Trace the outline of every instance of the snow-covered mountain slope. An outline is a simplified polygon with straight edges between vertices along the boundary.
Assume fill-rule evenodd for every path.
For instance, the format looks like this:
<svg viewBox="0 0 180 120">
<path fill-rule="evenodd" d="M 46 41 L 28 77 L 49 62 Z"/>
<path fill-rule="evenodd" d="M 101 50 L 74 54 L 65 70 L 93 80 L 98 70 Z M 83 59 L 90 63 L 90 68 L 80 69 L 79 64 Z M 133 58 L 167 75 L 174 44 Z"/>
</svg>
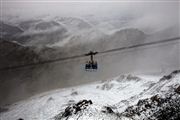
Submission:
<svg viewBox="0 0 180 120">
<path fill-rule="evenodd" d="M 4 23 L 3 21 L 0 21 L 0 37 L 1 39 L 12 40 L 10 39 L 15 38 L 22 33 L 23 33 L 23 30 L 17 26 Z"/>
<path fill-rule="evenodd" d="M 29 64 L 30 63 L 39 61 L 40 59 L 39 55 L 33 50 L 35 48 L 31 47 L 23 46 L 23 45 L 18 43 L 15 41 L 0 40 L 0 66 L 1 66 L 0 68 L 14 66 L 25 64 Z"/>
<path fill-rule="evenodd" d="M 130 118 L 122 116 L 121 113 L 126 110 L 128 106 L 134 105 L 141 99 L 149 98 L 158 94 L 164 94 L 170 91 L 173 92 L 173 89 L 178 87 L 180 83 L 180 71 L 175 71 L 168 75 L 163 77 L 159 76 L 139 75 L 121 75 L 109 80 L 105 81 L 101 81 L 94 83 L 81 86 L 78 86 L 70 88 L 66 88 L 52 91 L 40 94 L 25 100 L 9 105 L 2 107 L 2 111 L 0 114 L 0 120 L 11 120 L 15 119 L 22 118 L 26 120 L 84 120 L 111 120 L 118 119 L 116 120 L 126 119 L 130 119 Z M 77 106 L 81 106 L 80 110 Z"/>
<path fill-rule="evenodd" d="M 52 44 L 58 41 L 60 41 L 64 38 L 65 38 L 67 30 L 63 25 L 57 22 L 52 20 L 53 21 L 42 21 L 44 20 L 37 22 L 33 24 L 31 22 L 31 26 L 20 36 L 19 35 L 19 39 L 26 41 L 24 43 L 24 44 L 29 45 L 37 46 L 38 45 L 43 45 Z M 21 26 L 21 23 L 20 24 Z"/>
<path fill-rule="evenodd" d="M 156 95 L 152 96 L 152 97 L 140 100 L 139 100 L 137 104 L 133 106 L 129 106 L 121 115 L 122 116 L 128 120 L 142 120 L 140 119 L 147 120 L 179 120 L 180 118 L 180 96 L 179 94 L 180 90 L 180 86 L 177 88 L 172 92 L 168 91 L 166 94 Z"/>
<path fill-rule="evenodd" d="M 32 19 L 34 20 L 30 20 L 20 21 L 22 22 L 18 23 L 19 27 L 25 31 L 26 30 L 31 29 L 31 27 L 32 27 L 38 23 L 41 22 L 41 19 Z"/>
<path fill-rule="evenodd" d="M 62 17 L 58 18 L 57 16 L 56 21 L 58 21 L 66 27 L 69 31 L 73 33 L 79 31 L 89 29 L 92 27 L 90 23 L 88 23 L 85 19 L 81 18 L 73 17 Z"/>
<path fill-rule="evenodd" d="M 8 33 L 8 36 L 12 38 L 7 40 L 13 40 L 26 45 L 31 46 L 29 45 L 36 46 L 40 45 L 42 46 L 51 45 L 60 47 L 65 46 L 76 43 L 75 45 L 81 43 L 87 42 L 88 43 L 95 42 L 97 41 L 102 43 L 104 40 L 109 42 L 110 41 L 115 41 L 112 43 L 118 41 L 123 45 L 125 44 L 121 42 L 123 41 L 127 44 L 132 41 L 134 43 L 138 41 L 144 40 L 146 36 L 142 31 L 137 29 L 137 30 L 130 27 L 129 28 L 129 29 L 122 30 L 122 28 L 113 29 L 111 32 L 106 32 L 102 30 L 101 26 L 95 25 L 91 23 L 89 23 L 86 19 L 82 18 L 70 17 L 59 17 L 52 19 L 48 20 L 40 19 L 36 19 L 18 22 L 19 23 L 13 24 L 17 26 L 16 29 L 22 30 L 21 32 L 14 37 L 14 33 L 10 32 L 15 29 L 10 30 L 8 27 L 4 27 L 1 24 L 0 27 L 3 27 L 2 31 Z M 2 38 L 6 40 L 6 36 Z M 10 26 L 9 23 L 5 26 Z M 107 27 L 105 24 L 103 28 Z"/>
<path fill-rule="evenodd" d="M 150 35 L 151 33 L 151 36 L 156 35 L 155 40 L 159 39 L 163 39 L 167 37 L 170 37 L 179 36 L 179 33 L 177 33 L 178 29 L 177 25 L 165 28 L 162 29 L 157 32 L 155 29 L 149 31 L 156 31 L 156 32 L 146 32 L 146 30 L 145 29 L 152 29 L 151 26 L 150 26 L 143 28 L 141 26 L 133 25 L 135 24 L 137 19 L 135 16 L 129 15 L 122 15 L 115 17 L 111 18 L 107 17 L 99 17 L 91 15 L 87 15 L 89 16 L 78 16 L 65 17 L 63 16 L 49 17 L 48 19 L 43 17 L 31 19 L 24 20 L 19 19 L 18 21 L 14 22 L 10 22 L 9 20 L 5 21 L 2 21 L 0 27 L 2 31 L 3 35 L 2 37 L 6 40 L 7 36 L 18 42 L 28 45 L 32 45 L 36 46 L 37 44 L 44 45 L 50 45 L 58 43 L 57 45 L 61 45 L 60 46 L 64 45 L 64 42 L 70 42 L 67 40 L 81 39 L 80 42 L 83 40 L 85 41 L 90 40 L 96 41 L 97 40 L 107 38 L 107 35 L 112 34 L 110 35 L 109 41 L 110 40 L 114 39 L 122 41 L 120 40 L 125 37 L 127 38 L 124 39 L 136 39 L 131 43 L 136 43 L 136 40 L 140 39 L 139 40 L 139 41 L 144 40 L 145 36 L 144 33 Z M 127 36 L 122 37 L 122 35 L 118 33 L 123 29 L 127 29 L 127 34 L 131 33 L 132 34 Z M 128 30 L 133 28 L 135 28 L 142 32 L 141 36 L 139 36 L 136 32 Z M 15 33 L 20 33 L 15 37 L 17 37 L 15 40 L 14 36 Z M 115 31 L 118 31 L 113 34 L 112 33 Z M 6 38 L 3 37 L 6 35 Z M 151 40 L 152 38 L 148 39 Z"/>
</svg>

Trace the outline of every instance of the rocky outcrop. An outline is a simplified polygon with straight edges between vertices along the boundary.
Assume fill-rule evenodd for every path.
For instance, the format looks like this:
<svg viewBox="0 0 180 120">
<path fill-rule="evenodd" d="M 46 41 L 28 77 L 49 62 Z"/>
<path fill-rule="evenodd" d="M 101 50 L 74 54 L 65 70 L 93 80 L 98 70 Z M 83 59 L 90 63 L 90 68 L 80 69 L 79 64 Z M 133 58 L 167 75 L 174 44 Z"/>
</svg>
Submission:
<svg viewBox="0 0 180 120">
<path fill-rule="evenodd" d="M 165 80 L 169 80 L 173 78 L 176 74 L 180 73 L 180 70 L 176 70 L 174 71 L 168 75 L 164 75 L 160 80 L 161 81 Z"/>
<path fill-rule="evenodd" d="M 171 73 L 167 75 L 164 75 L 154 86 L 150 87 L 152 89 L 147 89 L 151 91 L 156 91 L 156 94 L 149 98 L 139 100 L 136 105 L 130 106 L 122 113 L 122 115 L 127 117 L 129 120 L 133 119 L 138 120 L 142 119 L 145 120 L 179 120 L 180 116 L 180 93 L 180 86 L 176 84 L 178 84 L 178 82 L 173 83 L 174 81 L 173 80 L 179 81 L 178 80 L 178 78 L 177 78 L 180 72 L 180 70 L 176 70 Z M 172 83 L 167 89 L 165 84 L 169 84 L 169 82 L 173 82 Z M 159 89 L 164 89 L 165 87 L 166 89 L 167 90 L 161 90 Z"/>
<path fill-rule="evenodd" d="M 127 108 L 123 114 L 123 116 L 125 116 L 131 120 L 131 119 L 140 120 L 140 119 L 147 120 L 179 120 L 180 118 L 180 97 L 178 93 L 172 92 L 173 93 L 168 93 L 163 96 L 159 95 L 152 96 L 151 98 L 143 99 L 144 100 L 139 100 L 137 104 L 135 106 L 131 106 Z"/>
<path fill-rule="evenodd" d="M 175 90 L 176 93 L 180 94 L 180 84 Z"/>
<path fill-rule="evenodd" d="M 64 112 L 61 113 L 56 116 L 55 115 L 55 120 L 61 120 L 63 118 L 67 118 L 73 115 L 74 114 L 78 114 L 78 112 L 80 112 L 87 108 L 88 106 L 93 104 L 91 100 L 84 100 L 80 101 L 78 103 L 74 104 L 73 104 L 65 108 Z"/>
<path fill-rule="evenodd" d="M 53 120 L 72 120 L 70 119 L 77 120 L 84 120 L 88 119 L 97 120 L 101 119 L 106 120 L 121 120 L 119 114 L 115 112 L 114 111 L 112 107 L 110 106 L 100 106 L 94 105 L 92 101 L 90 100 L 82 100 L 75 104 L 67 106 L 64 111 L 54 117 Z"/>
</svg>

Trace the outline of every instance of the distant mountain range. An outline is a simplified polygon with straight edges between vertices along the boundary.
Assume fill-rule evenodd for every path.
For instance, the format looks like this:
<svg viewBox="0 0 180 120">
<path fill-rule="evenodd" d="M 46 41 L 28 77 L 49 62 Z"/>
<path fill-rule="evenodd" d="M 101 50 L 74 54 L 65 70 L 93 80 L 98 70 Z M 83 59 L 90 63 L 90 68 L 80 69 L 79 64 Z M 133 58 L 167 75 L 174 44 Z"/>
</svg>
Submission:
<svg viewBox="0 0 180 120">
<path fill-rule="evenodd" d="M 1 21 L 0 28 L 1 37 L 0 44 L 0 67 L 3 68 L 27 64 L 59 58 L 87 53 L 91 50 L 98 51 L 102 51 L 137 44 L 163 39 L 175 36 L 177 31 L 172 27 L 153 34 L 147 34 L 142 29 L 125 26 L 133 19 L 129 18 L 125 18 L 127 23 L 121 25 L 123 20 L 119 19 L 109 21 L 107 20 L 99 20 L 92 18 L 61 17 L 57 17 L 49 20 L 41 19 L 27 20 L 10 23 L 7 21 Z M 115 76 L 120 73 L 142 72 L 146 73 L 167 72 L 167 71 L 179 68 L 179 58 L 178 54 L 179 44 L 170 46 L 164 46 L 152 47 L 153 49 L 146 48 L 138 49 L 134 49 L 130 51 L 124 51 L 117 54 L 104 56 L 94 56 L 100 65 L 100 69 L 92 76 L 84 71 L 84 64 L 89 58 L 78 59 L 73 61 L 63 62 L 59 62 L 51 64 L 42 65 L 20 69 L 4 71 L 0 71 L 0 89 L 1 93 L 0 104 L 5 104 L 20 100 L 38 93 L 57 88 L 62 87 L 76 85 L 90 82 Z M 7 90 L 7 93 L 2 92 Z"/>
</svg>

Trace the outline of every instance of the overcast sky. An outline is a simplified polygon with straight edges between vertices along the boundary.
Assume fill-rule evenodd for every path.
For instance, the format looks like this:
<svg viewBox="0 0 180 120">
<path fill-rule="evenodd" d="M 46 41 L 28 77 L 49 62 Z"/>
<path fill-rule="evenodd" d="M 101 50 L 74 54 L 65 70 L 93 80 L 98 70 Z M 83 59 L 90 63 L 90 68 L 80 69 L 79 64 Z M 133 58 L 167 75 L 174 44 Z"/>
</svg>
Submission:
<svg viewBox="0 0 180 120">
<path fill-rule="evenodd" d="M 74 2 L 66 2 L 69 1 L 73 1 L 71 0 L 64 0 L 66 1 L 60 0 L 53 1 L 49 0 L 20 0 L 2 0 L 1 10 L 2 14 L 0 15 L 15 15 L 27 17 L 32 17 L 38 15 L 43 15 L 48 14 L 53 16 L 54 15 L 65 15 L 69 16 L 74 15 L 76 16 L 80 15 L 93 14 L 100 16 L 98 15 L 108 15 L 121 13 L 124 14 L 129 13 L 134 14 L 132 13 L 139 14 L 165 14 L 171 17 L 172 17 L 173 13 L 176 17 L 178 13 L 179 2 L 169 2 L 174 0 L 165 0 L 167 2 L 164 2 L 164 0 L 155 0 L 157 2 L 152 2 L 153 0 L 149 0 L 150 1 L 145 0 L 144 1 L 134 0 L 137 2 L 128 2 L 124 1 L 118 2 L 107 2 L 101 2 L 95 1 L 97 2 L 91 2 L 94 0 L 86 0 L 83 2 L 79 2 L 83 0 L 81 0 Z M 107 0 L 100 0 L 103 1 L 109 1 Z"/>
<path fill-rule="evenodd" d="M 18 16 L 19 19 L 25 18 L 30 19 L 34 18 L 38 16 L 44 16 L 48 15 L 53 17 L 58 16 L 75 16 L 79 17 L 89 15 L 93 15 L 99 17 L 108 17 L 110 18 L 124 16 L 130 16 L 137 17 L 141 18 L 139 19 L 134 22 L 135 26 L 147 26 L 145 25 L 152 26 L 157 26 L 158 24 L 159 28 L 161 28 L 174 25 L 179 25 L 180 13 L 179 11 L 180 3 L 178 0 L 135 0 L 132 2 L 133 0 L 126 1 L 124 0 L 118 0 L 114 1 L 106 0 L 97 1 L 89 0 L 81 1 L 83 0 L 53 0 L 50 1 L 46 0 L 2 0 L 1 3 L 1 19 L 5 19 L 8 16 Z"/>
</svg>

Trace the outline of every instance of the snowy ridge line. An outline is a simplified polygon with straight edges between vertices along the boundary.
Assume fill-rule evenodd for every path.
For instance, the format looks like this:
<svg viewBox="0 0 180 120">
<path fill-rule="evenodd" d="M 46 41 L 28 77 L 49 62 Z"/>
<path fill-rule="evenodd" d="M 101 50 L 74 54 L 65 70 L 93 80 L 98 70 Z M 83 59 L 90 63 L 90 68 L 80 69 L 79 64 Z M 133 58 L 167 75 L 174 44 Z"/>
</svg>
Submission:
<svg viewBox="0 0 180 120">
<path fill-rule="evenodd" d="M 34 63 L 19 65 L 15 66 L 11 66 L 2 68 L 0 68 L 0 71 L 8 70 L 13 69 L 28 67 L 39 65 L 41 65 L 51 63 L 63 61 L 75 59 L 79 58 L 86 57 L 86 54 L 80 54 L 82 55 L 68 56 L 70 57 L 60 58 L 54 59 L 45 61 L 41 61 Z M 125 47 L 117 48 L 109 50 L 98 52 L 98 54 L 103 54 L 113 52 L 115 52 L 128 49 L 137 48 L 145 46 L 153 45 L 158 44 L 165 43 L 169 42 L 180 41 L 180 37 L 173 37 L 175 38 L 171 38 L 157 41 L 153 42 L 146 43 L 134 45 Z"/>
<path fill-rule="evenodd" d="M 177 90 L 174 91 L 174 92 L 169 89 L 167 89 L 165 93 L 161 92 L 155 93 L 157 94 L 152 94 L 143 98 L 142 99 L 142 95 L 139 100 L 132 106 L 127 105 L 126 108 L 123 113 L 116 110 L 117 109 L 121 108 L 121 107 L 117 105 L 113 107 L 114 106 L 104 106 L 102 103 L 102 106 L 98 106 L 94 105 L 84 109 L 85 108 L 78 108 L 78 112 L 72 112 L 77 110 L 75 109 L 77 108 L 74 109 L 70 106 L 65 109 L 65 111 L 55 117 L 55 120 L 101 120 L 102 118 L 105 120 L 123 120 L 142 120 L 140 119 L 149 120 L 161 120 L 155 118 L 163 118 L 166 120 L 165 118 L 168 117 L 173 119 L 171 120 L 177 120 L 177 115 L 179 115 L 179 107 L 180 102 L 178 102 L 179 100 L 178 90 L 180 90 L 176 85 L 175 87 L 173 83 L 174 79 L 176 82 L 176 77 L 179 76 L 180 70 L 175 70 L 170 74 L 159 79 L 159 81 L 165 80 L 170 82 L 172 87 Z M 163 110 L 166 110 L 166 113 L 171 115 L 169 115 L 163 116 Z M 68 115 L 63 117 L 62 113 Z M 137 77 L 131 76 L 129 78 L 135 78 Z M 178 112 L 176 113 L 172 112 L 174 111 Z M 169 85 L 164 85 L 167 86 Z M 86 104 L 81 104 L 84 105 Z M 93 111 L 96 110 L 95 112 Z M 102 113 L 107 113 L 105 114 Z M 138 116 L 135 115 L 137 114 Z M 149 118 L 154 118 L 152 119 Z"/>
</svg>

